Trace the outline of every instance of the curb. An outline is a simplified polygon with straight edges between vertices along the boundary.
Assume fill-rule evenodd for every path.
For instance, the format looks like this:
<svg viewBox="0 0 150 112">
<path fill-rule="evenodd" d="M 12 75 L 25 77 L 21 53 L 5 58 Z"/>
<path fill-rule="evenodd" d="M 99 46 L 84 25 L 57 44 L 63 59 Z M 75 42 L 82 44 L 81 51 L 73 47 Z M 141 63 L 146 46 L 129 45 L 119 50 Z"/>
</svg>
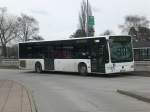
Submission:
<svg viewBox="0 0 150 112">
<path fill-rule="evenodd" d="M 19 85 L 23 86 L 27 93 L 29 100 L 31 108 L 31 112 L 38 112 L 38 109 L 34 98 L 33 93 L 31 90 L 32 89 L 30 89 L 20 82 L 15 81 L 17 82 L 15 83 L 21 84 Z"/>
<path fill-rule="evenodd" d="M 27 92 L 30 102 L 30 104 L 32 108 L 31 107 L 32 111 L 33 112 L 38 112 L 38 109 L 33 95 L 31 90 L 23 85 Z"/>
<path fill-rule="evenodd" d="M 121 90 L 117 90 L 117 92 L 124 95 L 129 96 L 131 97 L 139 100 L 142 101 L 149 103 L 150 103 L 150 98 L 137 94 L 133 92 Z"/>
</svg>

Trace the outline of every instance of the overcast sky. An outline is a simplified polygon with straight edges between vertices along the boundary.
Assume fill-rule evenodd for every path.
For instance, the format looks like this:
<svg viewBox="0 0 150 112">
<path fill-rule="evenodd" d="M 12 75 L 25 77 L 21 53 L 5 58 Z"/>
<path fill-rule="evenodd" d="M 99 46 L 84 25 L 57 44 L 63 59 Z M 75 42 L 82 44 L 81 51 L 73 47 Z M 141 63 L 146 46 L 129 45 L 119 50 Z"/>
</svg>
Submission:
<svg viewBox="0 0 150 112">
<path fill-rule="evenodd" d="M 0 0 L 0 7 L 6 7 L 8 8 L 8 12 L 16 15 L 20 15 L 20 13 L 24 13 L 30 15 L 34 17 L 38 20 L 40 27 L 40 35 L 42 35 L 45 39 L 46 40 L 50 40 L 68 38 L 78 27 L 78 16 L 80 9 L 80 7 L 82 0 Z M 115 32 L 115 34 L 120 34 L 120 31 L 117 26 L 124 23 L 124 17 L 127 15 L 139 15 L 146 16 L 150 21 L 150 0 L 89 0 L 90 3 L 92 7 L 94 18 L 95 16 L 95 30 L 96 35 L 98 35 L 105 31 L 107 29 L 109 29 Z"/>
</svg>

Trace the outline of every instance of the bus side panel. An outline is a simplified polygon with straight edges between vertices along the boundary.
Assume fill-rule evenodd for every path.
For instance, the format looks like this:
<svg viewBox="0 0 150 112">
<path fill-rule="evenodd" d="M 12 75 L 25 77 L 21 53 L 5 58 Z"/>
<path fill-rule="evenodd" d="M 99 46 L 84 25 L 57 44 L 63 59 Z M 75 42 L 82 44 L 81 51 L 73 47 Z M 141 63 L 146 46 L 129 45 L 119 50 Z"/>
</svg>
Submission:
<svg viewBox="0 0 150 112">
<path fill-rule="evenodd" d="M 42 67 L 42 70 L 45 70 L 44 63 L 44 59 L 19 59 L 19 67 L 20 69 L 29 70 L 35 70 L 35 66 L 36 62 L 40 62 Z"/>
<path fill-rule="evenodd" d="M 56 67 L 54 67 L 56 71 L 61 71 L 74 72 L 78 72 L 78 65 L 80 62 L 84 62 L 87 66 L 88 73 L 91 73 L 91 66 L 90 59 L 55 59 L 54 62 L 54 66 Z"/>
<path fill-rule="evenodd" d="M 54 70 L 54 59 L 51 59 L 47 58 L 43 60 L 45 61 L 44 62 L 45 70 Z"/>
</svg>

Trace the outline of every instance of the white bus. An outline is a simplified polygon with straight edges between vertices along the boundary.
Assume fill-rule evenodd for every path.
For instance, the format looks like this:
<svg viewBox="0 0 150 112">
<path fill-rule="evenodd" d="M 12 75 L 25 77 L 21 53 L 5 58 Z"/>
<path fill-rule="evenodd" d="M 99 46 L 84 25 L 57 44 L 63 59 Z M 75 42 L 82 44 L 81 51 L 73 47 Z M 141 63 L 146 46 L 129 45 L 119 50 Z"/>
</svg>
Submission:
<svg viewBox="0 0 150 112">
<path fill-rule="evenodd" d="M 134 71 L 134 64 L 133 53 L 131 37 L 129 36 L 104 36 L 100 37 L 91 37 L 79 38 L 63 40 L 49 41 L 31 42 L 19 43 L 19 59 L 20 65 L 19 63 L 20 69 L 36 70 L 35 71 L 39 73 L 43 71 L 55 71 L 74 72 L 78 72 L 83 75 L 87 75 L 89 73 L 96 73 L 107 74 L 114 73 L 127 72 Z"/>
</svg>

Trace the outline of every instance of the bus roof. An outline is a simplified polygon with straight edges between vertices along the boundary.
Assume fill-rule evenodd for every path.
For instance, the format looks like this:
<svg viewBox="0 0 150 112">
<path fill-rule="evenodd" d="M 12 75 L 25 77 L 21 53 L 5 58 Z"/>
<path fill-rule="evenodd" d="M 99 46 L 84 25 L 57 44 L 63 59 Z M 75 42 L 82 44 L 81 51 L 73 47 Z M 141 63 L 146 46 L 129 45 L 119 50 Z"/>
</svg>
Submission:
<svg viewBox="0 0 150 112">
<path fill-rule="evenodd" d="M 102 36 L 98 36 L 90 37 L 86 37 L 72 38 L 59 40 L 46 40 L 34 41 L 20 42 L 18 43 L 32 43 L 41 42 L 45 42 L 58 41 L 70 40 L 74 40 L 85 39 L 98 38 L 103 38 L 103 37 L 107 39 L 109 39 L 110 36 L 130 36 L 128 35 L 106 35 Z"/>
</svg>

